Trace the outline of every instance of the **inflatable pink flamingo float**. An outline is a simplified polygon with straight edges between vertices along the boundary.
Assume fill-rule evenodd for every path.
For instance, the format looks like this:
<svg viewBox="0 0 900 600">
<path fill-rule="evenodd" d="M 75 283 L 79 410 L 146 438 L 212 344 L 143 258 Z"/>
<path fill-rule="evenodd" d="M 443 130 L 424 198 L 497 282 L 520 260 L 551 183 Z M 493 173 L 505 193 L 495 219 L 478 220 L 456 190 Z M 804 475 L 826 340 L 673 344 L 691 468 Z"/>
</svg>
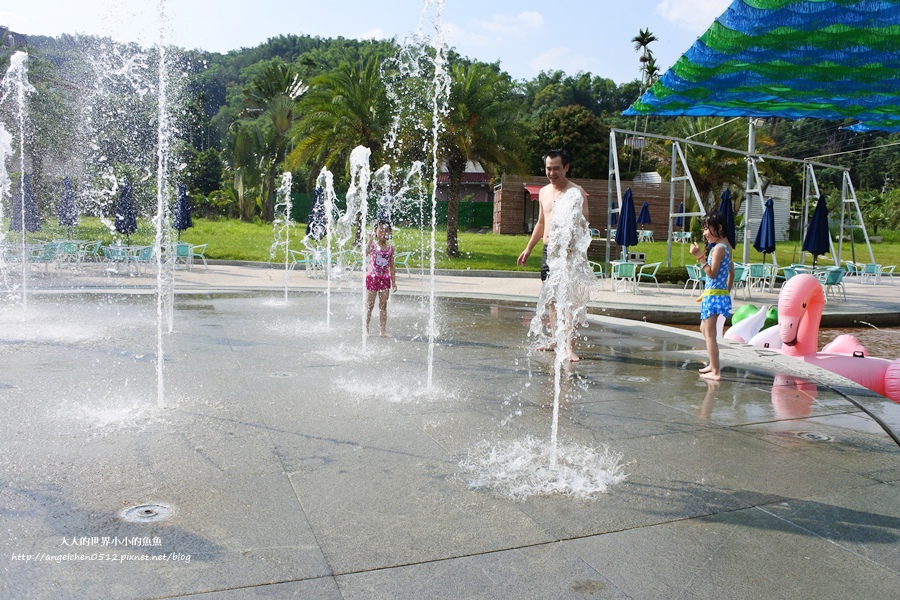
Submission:
<svg viewBox="0 0 900 600">
<path fill-rule="evenodd" d="M 843 335 L 824 347 L 822 352 L 817 352 L 818 335 L 825 299 L 822 286 L 816 278 L 807 274 L 798 274 L 787 281 L 780 292 L 778 306 L 778 328 L 782 345 L 780 349 L 781 353 L 834 372 L 896 402 L 900 402 L 900 359 L 893 360 L 871 357 L 853 336 Z"/>
</svg>

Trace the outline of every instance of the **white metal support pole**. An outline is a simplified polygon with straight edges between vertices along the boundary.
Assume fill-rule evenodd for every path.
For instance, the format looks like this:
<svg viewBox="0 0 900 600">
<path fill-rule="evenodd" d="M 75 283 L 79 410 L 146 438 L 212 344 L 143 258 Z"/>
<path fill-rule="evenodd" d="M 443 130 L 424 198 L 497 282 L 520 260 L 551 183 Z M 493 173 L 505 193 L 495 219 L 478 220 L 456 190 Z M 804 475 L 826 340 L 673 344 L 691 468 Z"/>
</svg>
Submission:
<svg viewBox="0 0 900 600">
<path fill-rule="evenodd" d="M 671 267 L 673 239 L 673 223 L 674 201 L 676 181 L 675 175 L 676 169 L 676 157 L 675 144 L 673 144 L 671 163 L 670 190 L 670 201 L 668 225 L 667 244 L 667 251 L 666 266 Z"/>
<path fill-rule="evenodd" d="M 748 155 L 747 176 L 744 199 L 744 233 L 743 258 L 743 263 L 748 265 L 749 259 L 751 214 L 750 195 L 753 185 L 752 179 L 754 175 L 753 171 L 755 164 L 754 160 L 752 156 L 755 152 L 755 122 L 752 116 L 749 120 L 748 143 Z"/>
<path fill-rule="evenodd" d="M 612 225 L 611 221 L 613 212 L 613 187 L 615 184 L 615 190 L 618 201 L 618 206 L 621 206 L 621 187 L 618 163 L 616 133 L 610 130 L 609 163 L 607 210 L 606 247 L 604 268 L 607 273 L 609 272 L 610 254 L 611 249 L 610 232 Z"/>
<path fill-rule="evenodd" d="M 858 228 L 862 230 L 864 238 L 871 262 L 875 262 L 874 256 L 854 187 L 850 178 L 849 172 L 845 171 L 843 175 L 842 198 L 842 213 L 838 257 L 835 261 L 843 258 L 840 252 L 842 242 L 844 234 L 844 206 L 847 204 L 852 204 L 854 208 L 859 224 L 854 226 L 853 223 L 853 212 L 850 213 L 851 231 L 851 244 L 853 259 L 855 263 L 855 245 L 853 237 L 853 229 Z"/>
</svg>

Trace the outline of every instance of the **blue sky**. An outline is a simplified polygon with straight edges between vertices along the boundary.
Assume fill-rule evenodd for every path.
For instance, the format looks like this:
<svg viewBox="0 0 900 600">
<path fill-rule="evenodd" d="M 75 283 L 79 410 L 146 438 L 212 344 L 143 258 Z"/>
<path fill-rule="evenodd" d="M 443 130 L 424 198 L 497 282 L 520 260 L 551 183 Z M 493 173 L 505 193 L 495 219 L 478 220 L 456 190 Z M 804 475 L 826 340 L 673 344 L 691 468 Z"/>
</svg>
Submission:
<svg viewBox="0 0 900 600">
<path fill-rule="evenodd" d="M 552 3 L 528 0 L 445 0 L 442 13 L 443 29 L 448 43 L 465 56 L 488 62 L 498 61 L 515 79 L 531 79 L 541 71 L 560 69 L 572 75 L 584 70 L 622 83 L 638 78 L 638 59 L 630 40 L 642 28 L 648 28 L 661 40 L 650 46 L 665 71 L 727 7 L 732 0 L 580 0 Z M 163 0 L 168 18 L 167 39 L 179 45 L 221 52 L 257 45 L 273 35 L 293 33 L 325 37 L 366 38 L 404 38 L 417 30 L 426 1 L 437 4 L 438 0 Z M 63 33 L 102 34 L 150 45 L 159 40 L 158 0 L 19 0 L 0 7 L 0 23 L 25 34 L 57 35 Z"/>
</svg>

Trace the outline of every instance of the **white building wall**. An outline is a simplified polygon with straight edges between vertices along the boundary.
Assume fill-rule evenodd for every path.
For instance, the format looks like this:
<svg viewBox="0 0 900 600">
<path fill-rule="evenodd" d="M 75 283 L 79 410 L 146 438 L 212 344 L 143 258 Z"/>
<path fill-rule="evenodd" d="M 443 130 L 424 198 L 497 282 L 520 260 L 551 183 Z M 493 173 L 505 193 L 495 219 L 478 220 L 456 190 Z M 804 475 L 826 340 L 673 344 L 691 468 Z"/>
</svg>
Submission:
<svg viewBox="0 0 900 600">
<path fill-rule="evenodd" d="M 773 205 L 775 218 L 775 224 L 776 242 L 789 241 L 789 229 L 791 190 L 790 186 L 769 185 L 765 192 L 763 204 L 760 203 L 758 196 L 754 194 L 750 196 L 751 209 L 750 214 L 752 220 L 750 236 L 751 245 L 755 239 L 764 206 L 764 200 L 770 198 L 774 201 Z M 739 210 L 738 215 L 743 214 L 748 203 L 745 201 Z M 741 243 L 742 239 L 737 242 Z"/>
</svg>

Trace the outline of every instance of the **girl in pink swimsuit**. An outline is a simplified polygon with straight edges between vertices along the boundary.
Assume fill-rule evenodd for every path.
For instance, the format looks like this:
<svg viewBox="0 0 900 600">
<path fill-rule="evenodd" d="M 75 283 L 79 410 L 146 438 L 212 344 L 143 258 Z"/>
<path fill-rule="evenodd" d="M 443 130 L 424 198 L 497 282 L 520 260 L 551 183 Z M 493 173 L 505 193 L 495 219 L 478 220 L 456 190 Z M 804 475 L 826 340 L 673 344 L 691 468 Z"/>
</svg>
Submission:
<svg viewBox="0 0 900 600">
<path fill-rule="evenodd" d="M 387 304 L 391 291 L 396 292 L 397 288 L 394 263 L 394 250 L 389 241 L 391 234 L 391 224 L 386 221 L 378 221 L 374 230 L 374 240 L 370 239 L 365 251 L 369 259 L 369 265 L 365 280 L 367 312 L 366 325 L 366 332 L 368 330 L 376 297 L 378 297 L 380 311 L 379 316 L 380 336 L 387 336 L 386 326 L 387 318 Z"/>
</svg>

